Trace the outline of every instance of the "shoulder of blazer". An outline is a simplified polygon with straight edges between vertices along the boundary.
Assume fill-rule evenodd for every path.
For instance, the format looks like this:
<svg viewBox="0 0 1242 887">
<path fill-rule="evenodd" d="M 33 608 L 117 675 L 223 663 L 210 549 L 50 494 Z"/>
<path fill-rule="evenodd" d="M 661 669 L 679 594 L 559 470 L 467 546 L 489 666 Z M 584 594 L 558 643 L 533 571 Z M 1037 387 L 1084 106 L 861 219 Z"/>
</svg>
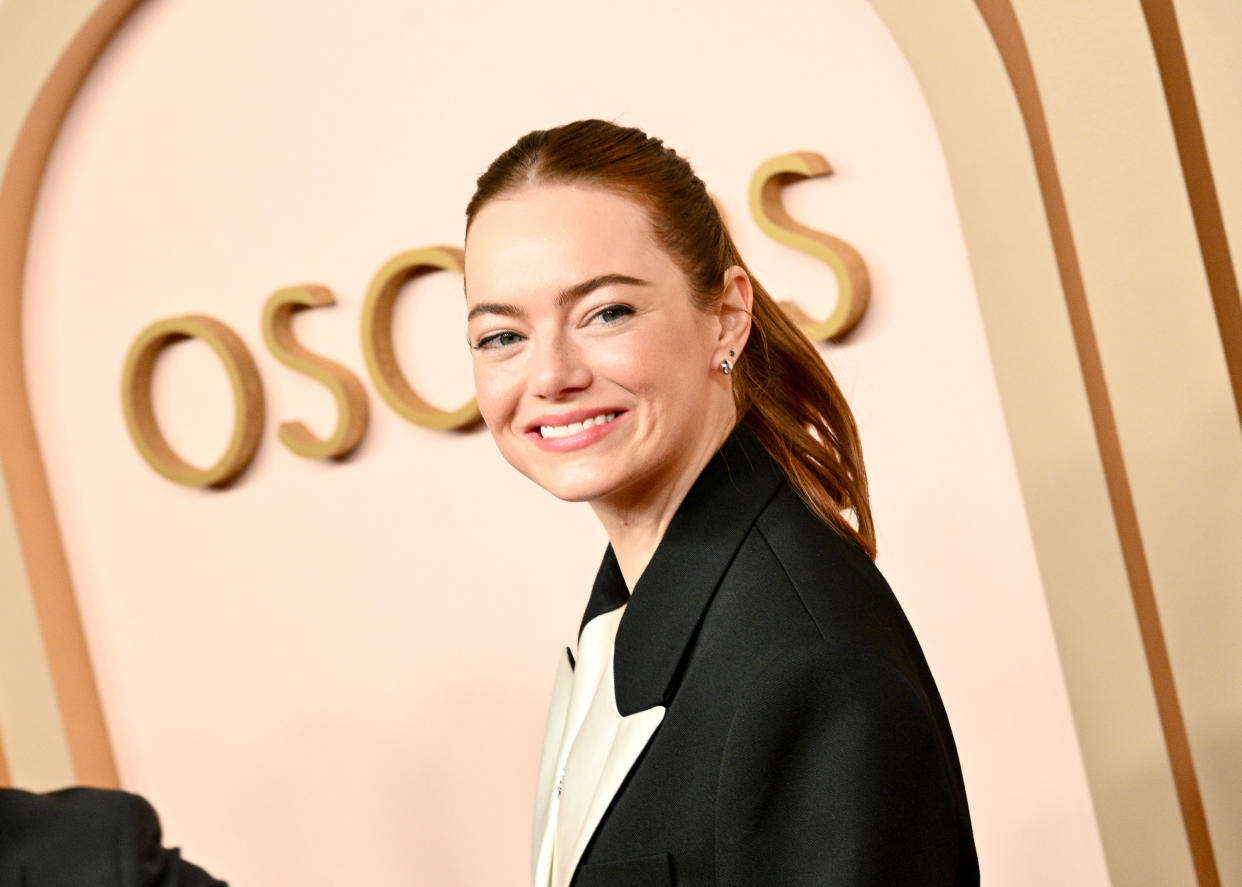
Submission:
<svg viewBox="0 0 1242 887">
<path fill-rule="evenodd" d="M 755 530 L 781 566 L 786 579 L 829 648 L 862 647 L 881 654 L 902 668 L 912 664 L 911 652 L 917 652 L 913 659 L 921 662 L 922 655 L 906 617 L 885 578 L 866 553 L 853 542 L 820 520 L 786 484 L 756 519 Z"/>
<path fill-rule="evenodd" d="M 819 520 L 788 485 L 775 496 L 756 521 L 755 532 L 780 565 L 791 588 L 810 619 L 822 644 L 814 644 L 815 652 L 806 649 L 799 660 L 805 663 L 818 657 L 834 660 L 832 667 L 858 680 L 865 673 L 882 683 L 898 675 L 917 696 L 935 728 L 936 741 L 958 788 L 963 834 L 969 838 L 970 828 L 957 754 L 944 706 L 920 644 L 898 601 L 877 567 L 858 546 Z"/>
<path fill-rule="evenodd" d="M 838 883 L 855 883 L 956 883 L 954 872 L 977 870 L 960 770 L 944 710 L 915 635 L 883 575 L 863 551 L 812 513 L 789 485 L 784 485 L 758 515 L 747 543 L 749 570 L 780 570 L 783 576 L 766 575 L 763 588 L 750 576 L 742 587 L 752 606 L 769 606 L 772 594 L 785 595 L 784 622 L 763 632 L 770 642 L 736 691 L 718 781 L 716 835 L 718 870 L 731 872 L 735 883 Z M 892 843 L 876 838 L 896 832 L 904 835 L 901 853 L 892 853 Z"/>
<path fill-rule="evenodd" d="M 821 883 L 952 884 L 961 851 L 961 821 L 956 812 L 958 782 L 919 687 L 904 670 L 867 648 L 833 649 L 803 645 L 781 651 L 739 691 L 722 758 L 717 783 L 715 831 L 718 870 L 732 873 L 729 883 L 817 884 Z"/>
</svg>

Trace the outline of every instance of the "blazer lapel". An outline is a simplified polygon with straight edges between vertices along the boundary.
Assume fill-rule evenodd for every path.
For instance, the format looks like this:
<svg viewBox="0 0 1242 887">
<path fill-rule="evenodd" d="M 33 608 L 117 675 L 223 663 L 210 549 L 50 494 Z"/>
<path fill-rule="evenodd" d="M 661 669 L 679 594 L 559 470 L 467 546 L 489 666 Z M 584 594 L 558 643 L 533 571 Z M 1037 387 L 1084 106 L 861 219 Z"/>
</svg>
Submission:
<svg viewBox="0 0 1242 887">
<path fill-rule="evenodd" d="M 616 694 L 619 712 L 628 714 L 671 703 L 676 691 L 680 671 L 716 590 L 760 512 L 784 485 L 781 471 L 752 432 L 743 425 L 738 427 L 700 474 L 676 512 L 651 559 L 635 585 L 615 640 Z M 613 587 L 626 585 L 610 546 L 598 573 L 593 596 L 608 597 Z"/>
<path fill-rule="evenodd" d="M 536 786 L 535 810 L 532 832 L 531 861 L 533 885 L 547 884 L 550 876 L 554 823 L 548 822 L 555 786 L 557 769 L 573 683 L 573 669 L 568 649 L 563 649 L 558 665 L 545 730 Z"/>
<path fill-rule="evenodd" d="M 633 766 L 648 744 L 663 718 L 666 707 L 658 706 L 623 717 L 616 707 L 613 663 L 611 658 L 566 760 L 566 780 L 577 779 L 586 790 L 594 780 L 593 791 L 569 798 L 558 814 L 558 822 L 552 826 L 556 832 L 553 887 L 567 887 L 586 848 Z"/>
<path fill-rule="evenodd" d="M 573 661 L 567 649 L 563 652 L 558 670 L 547 722 L 537 784 L 535 814 L 532 832 L 532 883 L 540 887 L 550 883 L 559 817 L 559 783 L 566 766 L 567 758 L 586 719 L 597 690 L 607 680 L 610 687 L 612 643 L 624 609 L 623 605 L 597 616 L 582 629 L 579 639 L 577 663 Z"/>
</svg>

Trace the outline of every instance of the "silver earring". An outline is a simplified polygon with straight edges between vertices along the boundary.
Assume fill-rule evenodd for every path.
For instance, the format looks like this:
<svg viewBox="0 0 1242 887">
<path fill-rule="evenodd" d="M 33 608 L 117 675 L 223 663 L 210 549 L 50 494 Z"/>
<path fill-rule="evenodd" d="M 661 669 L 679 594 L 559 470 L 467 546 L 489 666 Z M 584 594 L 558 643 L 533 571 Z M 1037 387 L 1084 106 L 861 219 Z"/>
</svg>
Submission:
<svg viewBox="0 0 1242 887">
<path fill-rule="evenodd" d="M 730 361 L 726 359 L 721 362 L 719 366 L 723 374 L 727 376 L 731 373 L 732 367 Z"/>
</svg>

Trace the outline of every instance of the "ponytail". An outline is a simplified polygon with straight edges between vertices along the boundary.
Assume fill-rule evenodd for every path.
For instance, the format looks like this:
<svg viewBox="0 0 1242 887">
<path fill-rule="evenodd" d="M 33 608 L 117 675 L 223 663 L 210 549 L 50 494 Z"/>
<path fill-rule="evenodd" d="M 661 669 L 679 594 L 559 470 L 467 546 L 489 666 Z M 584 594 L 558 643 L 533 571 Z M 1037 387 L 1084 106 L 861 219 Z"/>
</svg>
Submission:
<svg viewBox="0 0 1242 887">
<path fill-rule="evenodd" d="M 751 332 L 743 357 L 734 370 L 734 397 L 740 421 L 752 430 L 809 508 L 828 524 L 857 543 L 873 560 L 876 554 L 876 539 L 858 430 L 851 411 L 837 383 L 815 346 L 752 276 L 753 301 Z"/>
</svg>

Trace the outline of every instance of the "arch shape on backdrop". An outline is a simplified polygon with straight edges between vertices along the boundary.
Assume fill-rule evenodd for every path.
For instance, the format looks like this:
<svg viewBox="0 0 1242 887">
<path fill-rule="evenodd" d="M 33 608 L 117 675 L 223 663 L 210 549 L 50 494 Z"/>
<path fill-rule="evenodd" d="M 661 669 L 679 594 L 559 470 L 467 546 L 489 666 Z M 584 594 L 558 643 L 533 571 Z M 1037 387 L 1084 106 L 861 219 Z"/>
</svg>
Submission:
<svg viewBox="0 0 1242 887">
<path fill-rule="evenodd" d="M 1192 744 L 1186 738 L 1156 599 L 1150 574 L 1122 451 L 1126 429 L 1117 429 L 1094 336 L 1086 282 L 1077 279 L 1071 213 L 1059 206 L 1056 159 L 1023 40 L 1023 25 L 1005 0 L 919 11 L 889 0 L 872 1 L 906 52 L 934 110 L 952 172 L 997 372 L 1053 612 L 1110 865 L 1116 877 L 1133 865 L 1151 873 L 1150 860 L 1134 852 L 1136 846 L 1172 848 L 1169 865 L 1181 874 L 1192 864 L 1200 886 L 1219 882 L 1195 772 Z M 43 730 L 63 737 L 63 758 L 51 768 L 68 781 L 115 786 L 117 778 L 26 394 L 21 345 L 20 301 L 28 232 L 43 169 L 64 115 L 91 66 L 138 0 L 107 0 L 99 5 L 86 1 L 65 12 L 66 29 L 76 32 L 66 48 L 45 46 L 50 58 L 59 55 L 13 142 L 0 192 L 0 370 L 7 381 L 0 399 L 0 457 L 15 524 L 17 559 L 1 566 L 19 578 L 33 605 L 35 643 L 21 649 L 42 649 L 44 681 Z M 1125 832 L 1103 759 L 1091 736 L 1107 736 L 1104 726 L 1091 723 L 1092 679 L 1102 666 L 1086 654 L 1070 623 L 1084 618 L 1108 625 L 1137 715 L 1132 732 L 1158 751 L 1166 744 L 1171 757 L 1162 804 L 1186 820 L 1186 832 L 1126 847 L 1131 863 L 1120 861 Z M 1167 35 L 1177 19 L 1170 2 L 1143 3 L 1160 56 L 1186 179 L 1197 183 L 1192 207 L 1230 380 L 1237 389 L 1236 286 L 1228 261 L 1227 231 L 1212 211 L 1213 194 L 1204 192 L 1202 170 L 1211 168 L 1193 119 L 1194 100 Z M 1052 524 L 1065 521 L 1033 488 L 1048 475 L 1046 460 L 1041 465 L 1033 424 L 1050 403 L 1070 414 L 1058 441 L 1077 452 L 1099 453 L 1100 469 L 1087 479 L 1076 523 L 1082 541 L 1071 559 Z M 966 113 L 949 93 L 951 74 L 932 63 L 951 54 L 955 40 L 973 62 L 988 69 L 990 97 L 1007 120 L 1003 160 L 976 166 L 988 146 L 965 146 L 987 112 Z M 1067 561 L 1103 554 L 1102 583 L 1125 594 L 1090 615 L 1072 607 L 1055 591 Z M 1013 292 L 1014 263 L 1024 264 L 1034 282 L 1023 290 L 1024 308 L 1040 306 L 1039 344 L 1015 330 L 1000 304 Z M 979 187 L 986 183 L 993 201 L 1001 193 L 1032 239 L 1024 252 L 1015 252 L 981 221 L 994 218 L 996 205 L 980 199 Z M 1041 366 L 1046 385 L 1037 399 L 1021 384 L 1035 350 L 1056 355 L 1055 367 Z M 0 747 L 0 782 L 13 775 L 16 744 Z M 1034 161 L 1005 168 L 1014 151 L 1033 151 Z M 998 71 L 1013 81 L 1016 98 L 999 82 Z"/>
</svg>

